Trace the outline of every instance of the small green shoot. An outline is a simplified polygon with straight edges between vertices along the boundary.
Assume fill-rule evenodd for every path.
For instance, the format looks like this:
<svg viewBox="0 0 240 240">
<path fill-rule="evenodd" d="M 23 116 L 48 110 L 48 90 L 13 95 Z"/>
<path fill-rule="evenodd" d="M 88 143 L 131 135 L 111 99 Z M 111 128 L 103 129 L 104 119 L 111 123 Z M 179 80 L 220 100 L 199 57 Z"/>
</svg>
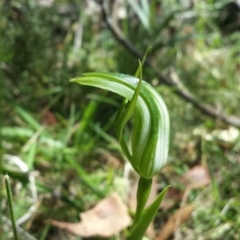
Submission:
<svg viewBox="0 0 240 240">
<path fill-rule="evenodd" d="M 12 225 L 13 232 L 14 236 L 14 240 L 18 240 L 17 228 L 14 215 L 13 205 L 12 194 L 10 185 L 9 180 L 9 176 L 6 174 L 4 177 L 5 184 L 6 188 L 7 195 L 9 206 L 10 213 Z"/>
</svg>

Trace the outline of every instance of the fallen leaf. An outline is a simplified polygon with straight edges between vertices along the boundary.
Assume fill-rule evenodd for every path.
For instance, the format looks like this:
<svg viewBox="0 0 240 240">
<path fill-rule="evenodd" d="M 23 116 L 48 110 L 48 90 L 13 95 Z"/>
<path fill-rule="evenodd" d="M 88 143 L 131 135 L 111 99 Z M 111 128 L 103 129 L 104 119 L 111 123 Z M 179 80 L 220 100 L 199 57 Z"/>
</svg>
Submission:
<svg viewBox="0 0 240 240">
<path fill-rule="evenodd" d="M 48 220 L 46 221 L 59 228 L 64 229 L 69 232 L 78 236 L 85 237 L 99 236 L 102 237 L 110 237 L 118 233 L 123 229 L 130 225 L 131 219 L 128 213 L 127 207 L 125 205 L 122 201 L 118 194 L 114 193 L 101 201 L 94 207 L 90 210 L 80 214 L 81 222 L 77 223 L 60 222 L 53 220 Z"/>
<path fill-rule="evenodd" d="M 209 173 L 206 167 L 201 165 L 196 165 L 185 173 L 183 176 L 180 176 L 176 177 L 176 182 L 181 184 L 185 188 L 179 188 L 172 186 L 168 191 L 161 205 L 161 209 L 167 210 L 168 209 L 174 206 L 176 202 L 186 201 L 186 199 L 188 196 L 189 192 L 193 189 L 203 188 L 204 187 L 208 185 L 211 181 L 209 174 Z"/>
<path fill-rule="evenodd" d="M 200 165 L 196 165 L 196 166 L 187 171 L 181 179 L 179 179 L 179 182 L 181 182 L 186 185 L 185 191 L 182 199 L 182 203 L 180 204 L 185 204 L 187 201 L 187 199 L 191 190 L 196 189 L 203 188 L 207 186 L 211 181 L 208 170 L 205 166 Z"/>
<path fill-rule="evenodd" d="M 211 180 L 210 179 L 209 173 L 206 167 L 205 167 L 201 165 L 196 165 L 196 166 L 192 168 L 184 174 L 183 180 L 185 180 L 186 184 L 192 188 L 196 188 L 203 187 L 209 184 Z"/>
<path fill-rule="evenodd" d="M 172 207 L 177 203 L 175 202 L 179 203 L 181 201 L 184 194 L 184 191 L 179 189 L 180 188 L 172 187 L 170 188 L 169 188 L 161 204 L 160 208 L 164 210 L 170 209 Z"/>
<path fill-rule="evenodd" d="M 168 219 L 167 223 L 163 226 L 155 240 L 166 240 L 174 233 L 177 228 L 181 226 L 184 222 L 190 218 L 191 214 L 194 209 L 194 205 L 188 205 L 186 206 L 181 208 Z"/>
<path fill-rule="evenodd" d="M 50 125 L 48 126 L 56 124 L 57 122 L 56 118 L 53 113 L 49 110 L 48 110 L 44 112 L 41 118 L 41 123 L 45 125 Z"/>
</svg>

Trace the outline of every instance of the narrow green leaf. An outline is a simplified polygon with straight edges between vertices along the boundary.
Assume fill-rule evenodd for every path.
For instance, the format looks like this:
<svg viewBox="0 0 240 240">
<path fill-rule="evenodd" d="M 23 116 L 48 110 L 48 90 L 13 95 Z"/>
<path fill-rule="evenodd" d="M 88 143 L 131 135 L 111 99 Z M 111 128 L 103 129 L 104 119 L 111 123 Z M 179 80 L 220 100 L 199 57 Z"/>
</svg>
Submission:
<svg viewBox="0 0 240 240">
<path fill-rule="evenodd" d="M 142 68 L 146 59 L 147 56 L 149 52 L 152 48 L 152 46 L 149 46 L 145 52 L 143 57 L 141 61 L 139 61 L 139 66 L 135 74 L 133 75 L 138 78 L 139 76 L 140 78 L 140 70 L 142 75 Z"/>
<path fill-rule="evenodd" d="M 14 109 L 25 122 L 26 120 L 26 124 L 27 122 L 34 130 L 38 130 L 41 126 L 27 111 L 18 106 L 14 106 Z"/>
<path fill-rule="evenodd" d="M 145 29 L 148 30 L 150 29 L 149 14 L 149 12 L 145 12 L 144 10 L 148 10 L 146 8 L 144 9 L 139 5 L 141 4 L 137 4 L 139 3 L 133 0 L 128 0 L 129 3 L 135 12 L 139 19 L 142 23 Z"/>
<path fill-rule="evenodd" d="M 13 207 L 13 202 L 11 189 L 8 175 L 6 174 L 4 177 L 6 189 L 8 201 L 10 213 L 12 225 L 12 227 L 14 235 L 14 240 L 18 240 L 18 236 L 17 227 L 15 220 L 14 212 Z"/>
<path fill-rule="evenodd" d="M 142 214 L 138 220 L 134 225 L 130 232 L 129 237 L 128 235 L 127 240 L 141 240 L 143 237 L 148 227 L 156 214 L 163 199 L 167 191 L 170 186 L 168 186 L 163 189 L 163 190 L 158 196 L 153 203 L 144 210 Z"/>
<path fill-rule="evenodd" d="M 27 164 L 29 169 L 32 170 L 33 170 L 33 167 L 36 153 L 37 147 L 37 140 L 35 140 L 31 145 L 29 151 L 26 161 Z"/>
<path fill-rule="evenodd" d="M 116 115 L 114 124 L 115 130 L 117 134 L 121 147 L 123 151 L 127 158 L 127 159 L 131 159 L 132 157 L 127 145 L 127 144 L 124 137 L 122 135 L 123 130 L 124 126 L 123 122 L 119 121 L 118 123 L 118 120 L 120 120 L 124 121 L 124 113 L 126 112 L 127 104 L 129 104 L 129 101 L 126 99 L 125 99 L 122 105 L 119 109 Z"/>
<path fill-rule="evenodd" d="M 86 107 L 83 112 L 82 117 L 80 121 L 79 127 L 76 133 L 75 140 L 75 144 L 79 144 L 80 143 L 80 139 L 82 139 L 82 135 L 87 128 L 88 128 L 90 123 L 91 123 L 91 119 L 93 119 L 94 115 L 99 104 L 99 102 L 95 100 L 91 100 Z"/>
<path fill-rule="evenodd" d="M 115 129 L 117 134 L 122 148 L 128 159 L 132 159 L 131 154 L 128 149 L 127 144 L 125 140 L 122 136 L 123 129 L 127 122 L 129 120 L 135 109 L 137 101 L 140 91 L 141 84 L 142 80 L 142 66 L 140 61 L 139 63 L 139 72 L 140 76 L 138 84 L 136 89 L 130 102 L 124 102 L 123 106 L 120 108 L 118 113 L 117 114 L 115 122 Z"/>
<path fill-rule="evenodd" d="M 8 138 L 13 138 L 15 139 L 22 138 L 24 139 L 31 138 L 36 132 L 30 129 L 18 127 L 9 127 L 7 126 L 2 128 L 2 136 Z M 47 145 L 50 147 L 59 149 L 63 148 L 64 144 L 61 142 L 53 139 L 51 135 L 50 137 L 44 136 L 39 136 L 39 143 Z M 38 130 L 42 128 L 40 126 L 40 128 Z M 46 150 L 46 147 L 45 148 Z"/>
</svg>

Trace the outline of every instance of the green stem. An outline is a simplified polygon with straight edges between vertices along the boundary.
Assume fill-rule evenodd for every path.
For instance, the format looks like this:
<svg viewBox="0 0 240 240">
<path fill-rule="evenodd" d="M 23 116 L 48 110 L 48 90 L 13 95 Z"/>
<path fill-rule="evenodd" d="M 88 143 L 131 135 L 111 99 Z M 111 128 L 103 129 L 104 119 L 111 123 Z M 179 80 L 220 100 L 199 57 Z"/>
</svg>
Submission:
<svg viewBox="0 0 240 240">
<path fill-rule="evenodd" d="M 9 180 L 9 178 L 7 174 L 4 177 L 6 188 L 7 194 L 9 205 L 10 212 L 12 224 L 13 231 L 14 235 L 14 239 L 17 240 L 18 240 L 17 231 L 17 229 L 14 217 L 13 205 L 12 196 Z"/>
<path fill-rule="evenodd" d="M 147 202 L 150 192 L 152 183 L 152 179 L 146 179 L 142 177 L 141 176 L 138 183 L 137 198 L 137 206 L 133 224 L 138 221 L 141 216 L 142 213 Z"/>
<path fill-rule="evenodd" d="M 134 223 L 131 229 L 129 234 L 126 239 L 127 240 L 142 240 L 143 237 L 148 227 L 156 214 L 163 199 L 167 191 L 170 186 L 165 187 L 163 190 L 157 197 L 151 205 L 150 205 L 141 212 L 141 216 L 136 222 L 134 219 Z"/>
</svg>

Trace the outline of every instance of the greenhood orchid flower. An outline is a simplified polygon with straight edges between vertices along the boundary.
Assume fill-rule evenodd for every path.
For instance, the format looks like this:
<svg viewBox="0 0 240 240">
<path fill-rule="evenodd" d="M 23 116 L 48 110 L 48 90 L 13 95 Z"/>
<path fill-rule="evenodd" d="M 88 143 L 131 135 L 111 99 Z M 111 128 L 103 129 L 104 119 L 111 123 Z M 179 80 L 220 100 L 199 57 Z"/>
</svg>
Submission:
<svg viewBox="0 0 240 240">
<path fill-rule="evenodd" d="M 116 73 L 103 73 L 97 72 L 93 73 L 85 73 L 79 77 L 70 80 L 75 83 L 102 88 L 118 94 L 124 97 L 126 101 L 118 112 L 116 117 L 115 124 L 116 131 L 122 148 L 126 156 L 135 170 L 137 171 L 140 176 L 146 179 L 151 179 L 154 175 L 158 173 L 165 164 L 167 160 L 169 139 L 169 131 L 170 127 L 168 111 L 164 102 L 158 93 L 150 84 L 135 77 Z M 123 128 L 134 111 L 134 121 L 131 139 L 131 146 L 129 147 L 122 135 Z"/>
</svg>

